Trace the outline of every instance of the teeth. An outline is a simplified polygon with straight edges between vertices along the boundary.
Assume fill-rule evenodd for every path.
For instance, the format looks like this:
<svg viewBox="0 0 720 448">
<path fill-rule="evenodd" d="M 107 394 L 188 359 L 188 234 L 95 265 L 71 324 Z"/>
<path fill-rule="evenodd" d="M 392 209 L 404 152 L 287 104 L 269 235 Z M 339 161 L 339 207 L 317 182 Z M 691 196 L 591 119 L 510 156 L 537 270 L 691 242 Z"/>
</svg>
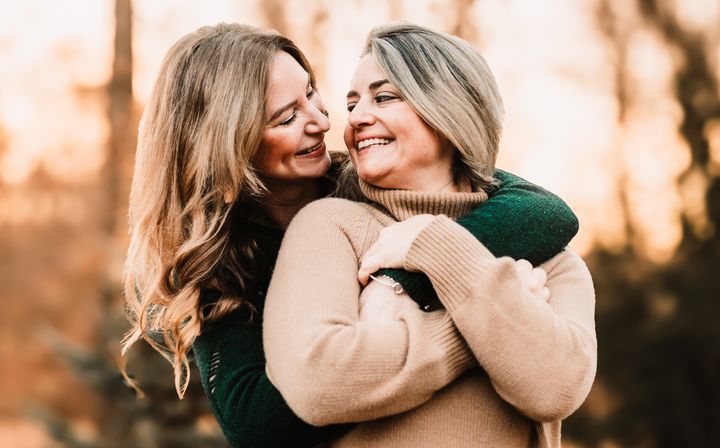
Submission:
<svg viewBox="0 0 720 448">
<path fill-rule="evenodd" d="M 363 140 L 357 143 L 357 149 L 360 150 L 375 144 L 384 145 L 389 143 L 393 140 L 377 138 L 373 138 L 371 139 Z"/>
<path fill-rule="evenodd" d="M 296 155 L 302 155 L 310 153 L 318 149 L 322 144 L 322 142 L 308 149 L 297 152 Z"/>
</svg>

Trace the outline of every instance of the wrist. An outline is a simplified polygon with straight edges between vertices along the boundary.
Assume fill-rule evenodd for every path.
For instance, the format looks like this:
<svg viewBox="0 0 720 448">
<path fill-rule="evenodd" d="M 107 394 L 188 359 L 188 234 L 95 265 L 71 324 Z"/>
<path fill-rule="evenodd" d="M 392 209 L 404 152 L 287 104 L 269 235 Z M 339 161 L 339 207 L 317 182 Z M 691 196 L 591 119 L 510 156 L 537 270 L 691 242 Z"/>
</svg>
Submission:
<svg viewBox="0 0 720 448">
<path fill-rule="evenodd" d="M 381 284 L 385 285 L 393 289 L 394 293 L 398 295 L 403 294 L 404 290 L 401 284 L 393 279 L 392 277 L 383 274 L 381 275 L 372 275 L 368 276 L 373 280 L 374 280 Z"/>
</svg>

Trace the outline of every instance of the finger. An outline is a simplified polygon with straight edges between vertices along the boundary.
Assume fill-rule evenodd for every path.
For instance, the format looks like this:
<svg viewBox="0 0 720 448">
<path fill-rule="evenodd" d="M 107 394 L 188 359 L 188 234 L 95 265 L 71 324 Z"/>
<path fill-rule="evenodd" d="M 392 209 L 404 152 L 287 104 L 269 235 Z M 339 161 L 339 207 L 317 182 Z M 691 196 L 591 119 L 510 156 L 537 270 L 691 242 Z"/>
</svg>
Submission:
<svg viewBox="0 0 720 448">
<path fill-rule="evenodd" d="M 359 281 L 361 285 L 366 286 L 368 283 L 369 279 L 370 271 L 365 268 L 361 266 L 358 272 L 358 281 Z"/>
<path fill-rule="evenodd" d="M 520 260 L 516 260 L 515 265 L 516 270 L 521 274 L 529 273 L 533 270 L 532 264 L 528 261 L 524 259 L 518 259 Z"/>
<path fill-rule="evenodd" d="M 531 272 L 532 284 L 531 289 L 539 290 L 540 288 L 544 287 L 547 281 L 547 276 L 544 270 L 539 268 L 534 268 Z"/>
<path fill-rule="evenodd" d="M 365 256 L 362 261 L 358 273 L 358 278 L 359 282 L 363 285 L 367 285 L 369 281 L 369 276 L 380 268 L 379 264 L 376 260 L 376 257 L 371 256 L 369 257 Z"/>
<path fill-rule="evenodd" d="M 543 287 L 540 293 L 540 297 L 543 301 L 548 302 L 550 298 L 550 292 L 548 288 L 547 287 Z"/>
</svg>

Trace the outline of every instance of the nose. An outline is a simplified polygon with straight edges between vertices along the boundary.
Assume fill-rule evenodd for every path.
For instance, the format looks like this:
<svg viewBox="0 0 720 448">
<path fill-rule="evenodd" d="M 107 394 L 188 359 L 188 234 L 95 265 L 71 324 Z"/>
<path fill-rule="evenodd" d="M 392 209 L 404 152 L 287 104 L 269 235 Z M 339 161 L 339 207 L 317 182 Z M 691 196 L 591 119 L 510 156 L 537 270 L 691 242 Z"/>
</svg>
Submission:
<svg viewBox="0 0 720 448">
<path fill-rule="evenodd" d="M 352 110 L 349 114 L 348 121 L 349 126 L 356 129 L 374 124 L 375 118 L 373 114 L 371 114 L 366 106 L 364 101 L 361 100 L 356 103 Z"/>
<path fill-rule="evenodd" d="M 321 104 L 321 108 L 311 105 L 309 109 L 310 109 L 311 118 L 308 122 L 306 130 L 309 134 L 325 133 L 329 131 L 330 127 L 330 123 L 328 113 Z"/>
</svg>

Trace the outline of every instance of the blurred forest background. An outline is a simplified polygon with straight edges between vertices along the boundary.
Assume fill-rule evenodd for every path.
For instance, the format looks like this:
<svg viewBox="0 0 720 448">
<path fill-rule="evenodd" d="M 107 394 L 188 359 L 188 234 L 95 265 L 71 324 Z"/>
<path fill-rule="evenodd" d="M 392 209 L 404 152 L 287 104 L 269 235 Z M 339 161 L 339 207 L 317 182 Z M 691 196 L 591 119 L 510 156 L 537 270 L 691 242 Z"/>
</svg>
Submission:
<svg viewBox="0 0 720 448">
<path fill-rule="evenodd" d="M 138 119 L 165 50 L 182 35 L 202 25 L 234 20 L 274 28 L 295 40 L 309 55 L 332 116 L 331 147 L 341 151 L 345 92 L 366 33 L 373 25 L 403 18 L 465 37 L 484 53 L 494 71 L 506 101 L 507 117 L 499 165 L 550 189 L 567 200 L 580 217 L 581 231 L 572 244 L 588 260 L 597 289 L 598 376 L 588 401 L 564 426 L 567 447 L 716 447 L 720 416 L 720 253 L 720 13 L 719 0 L 481 0 L 209 1 L 69 0 L 58 2 L 1 0 L 0 27 L 0 300 L 0 447 L 225 447 L 196 380 L 184 401 L 175 397 L 170 369 L 161 358 L 140 345 L 133 350 L 129 367 L 146 391 L 142 400 L 126 387 L 118 371 L 120 337 L 126 329 L 119 284 L 127 242 L 126 209 Z"/>
</svg>

